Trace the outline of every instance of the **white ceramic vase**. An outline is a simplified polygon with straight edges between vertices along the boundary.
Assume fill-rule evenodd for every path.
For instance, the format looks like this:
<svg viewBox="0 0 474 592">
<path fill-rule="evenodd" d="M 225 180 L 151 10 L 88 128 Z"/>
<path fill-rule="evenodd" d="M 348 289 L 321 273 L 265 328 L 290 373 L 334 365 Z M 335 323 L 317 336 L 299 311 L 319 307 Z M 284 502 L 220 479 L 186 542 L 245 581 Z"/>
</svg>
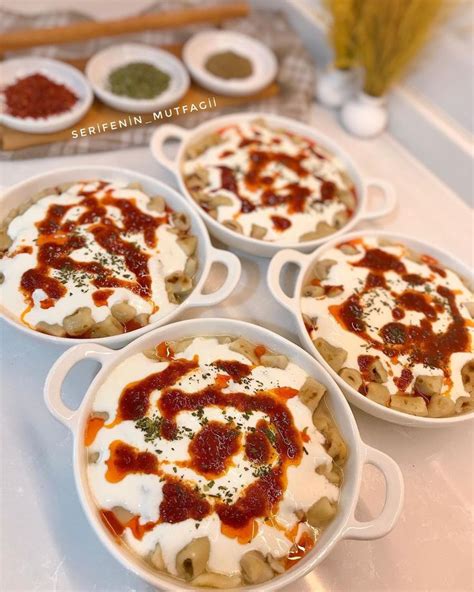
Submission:
<svg viewBox="0 0 474 592">
<path fill-rule="evenodd" d="M 316 82 L 316 97 L 318 101 L 325 106 L 331 108 L 336 108 L 341 107 L 344 103 L 348 101 L 355 91 L 355 87 L 357 80 L 357 74 L 355 70 L 351 69 L 342 70 L 333 67 L 318 75 Z"/>
<path fill-rule="evenodd" d="M 379 135 L 386 128 L 388 120 L 388 114 L 386 100 L 385 96 L 379 97 L 375 97 L 359 92 L 356 96 L 348 100 L 344 105 L 341 111 L 341 120 L 345 128 L 352 134 L 361 138 L 370 138 Z"/>
</svg>

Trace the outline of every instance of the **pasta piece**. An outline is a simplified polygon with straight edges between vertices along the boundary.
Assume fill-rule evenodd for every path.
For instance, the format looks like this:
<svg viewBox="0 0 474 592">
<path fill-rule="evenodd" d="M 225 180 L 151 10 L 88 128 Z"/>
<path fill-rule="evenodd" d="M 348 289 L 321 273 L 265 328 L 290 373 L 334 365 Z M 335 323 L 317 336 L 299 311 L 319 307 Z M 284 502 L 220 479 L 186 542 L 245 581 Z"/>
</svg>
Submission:
<svg viewBox="0 0 474 592">
<path fill-rule="evenodd" d="M 258 365 L 259 363 L 259 359 L 255 352 L 255 345 L 248 341 L 243 338 L 239 338 L 229 344 L 229 348 L 230 350 L 241 354 L 253 363 L 253 364 Z"/>
<path fill-rule="evenodd" d="M 221 589 L 225 589 L 234 588 L 240 586 L 242 582 L 241 577 L 237 575 L 227 575 L 208 572 L 204 572 L 192 580 L 191 583 L 194 586 L 207 587 Z"/>
<path fill-rule="evenodd" d="M 89 307 L 81 307 L 74 313 L 64 318 L 63 322 L 63 326 L 67 334 L 73 337 L 77 337 L 82 335 L 91 330 L 95 323 Z"/>
<path fill-rule="evenodd" d="M 186 158 L 193 160 L 195 159 L 212 147 L 220 144 L 224 140 L 217 132 L 205 136 L 198 140 L 193 144 L 187 148 L 186 154 Z"/>
<path fill-rule="evenodd" d="M 55 187 L 55 189 L 58 194 L 59 195 L 68 191 L 68 189 L 75 185 L 77 183 L 75 182 L 64 182 Z"/>
<path fill-rule="evenodd" d="M 305 326 L 313 329 L 316 328 L 317 324 L 317 319 L 316 319 L 309 317 L 309 315 L 303 313 L 302 315 Z"/>
<path fill-rule="evenodd" d="M 351 387 L 358 391 L 362 383 L 362 378 L 361 374 L 357 370 L 350 368 L 342 368 L 339 372 L 339 376 Z"/>
<path fill-rule="evenodd" d="M 109 418 L 109 413 L 107 412 L 101 412 L 95 411 L 91 413 L 90 417 L 93 418 L 97 418 L 102 419 L 106 422 Z"/>
<path fill-rule="evenodd" d="M 243 233 L 243 229 L 239 222 L 238 222 L 234 220 L 224 220 L 222 223 L 225 227 L 233 231 L 241 234 Z"/>
<path fill-rule="evenodd" d="M 134 515 L 130 512 L 121 506 L 114 506 L 111 511 L 112 511 L 117 520 L 124 526 L 131 521 L 134 517 Z"/>
<path fill-rule="evenodd" d="M 270 129 L 266 121 L 263 117 L 257 117 L 251 121 L 252 125 L 266 129 Z M 280 131 L 285 134 L 285 132 L 284 128 L 280 130 L 272 130 L 275 131 Z"/>
<path fill-rule="evenodd" d="M 336 212 L 333 218 L 332 222 L 333 226 L 337 229 L 339 229 L 346 225 L 349 219 L 349 215 L 346 210 L 341 210 L 343 211 Z"/>
<path fill-rule="evenodd" d="M 119 321 L 110 314 L 105 320 L 97 323 L 93 326 L 90 332 L 90 336 L 93 338 L 105 337 L 117 335 L 122 334 L 124 331 L 123 327 Z"/>
<path fill-rule="evenodd" d="M 379 383 L 375 382 L 370 382 L 367 386 L 367 398 L 375 402 L 385 406 L 389 405 L 390 399 L 390 393 L 387 387 Z"/>
<path fill-rule="evenodd" d="M 186 232 L 190 229 L 191 225 L 190 221 L 187 215 L 183 212 L 172 212 L 170 216 L 170 221 L 173 227 L 180 232 Z"/>
<path fill-rule="evenodd" d="M 331 298 L 337 297 L 338 296 L 343 293 L 344 289 L 340 286 L 332 286 L 328 289 L 327 294 L 327 296 Z"/>
<path fill-rule="evenodd" d="M 303 297 L 310 297 L 319 298 L 325 295 L 325 291 L 323 287 L 321 286 L 312 285 L 308 285 L 303 288 L 303 289 L 302 293 Z"/>
<path fill-rule="evenodd" d="M 474 395 L 474 359 L 469 361 L 462 367 L 461 371 L 461 375 L 463 384 L 465 391 L 469 393 L 471 396 Z"/>
<path fill-rule="evenodd" d="M 400 246 L 400 245 L 392 240 L 382 237 L 381 236 L 378 240 L 378 243 L 380 247 L 396 247 Z"/>
<path fill-rule="evenodd" d="M 163 356 L 159 354 L 158 347 L 151 348 L 142 352 L 147 358 L 162 362 L 168 362 L 169 360 L 168 352 L 175 352 L 175 342 L 171 341 L 165 341 L 164 344 L 166 344 L 166 355 Z"/>
<path fill-rule="evenodd" d="M 415 251 L 414 251 L 407 247 L 404 254 L 405 257 L 414 262 L 419 264 L 423 263 L 423 260 L 421 254 L 420 254 Z"/>
<path fill-rule="evenodd" d="M 100 454 L 99 452 L 89 452 L 87 458 L 89 464 L 95 464 L 99 460 Z"/>
<path fill-rule="evenodd" d="M 414 415 L 419 416 L 427 416 L 428 412 L 426 403 L 422 397 L 413 397 L 401 395 L 391 395 L 391 408 L 405 413 Z"/>
<path fill-rule="evenodd" d="M 310 409 L 311 413 L 317 408 L 321 400 L 327 391 L 325 387 L 320 383 L 311 377 L 307 377 L 304 383 L 298 392 L 298 395 L 301 401 Z"/>
<path fill-rule="evenodd" d="M 342 472 L 340 468 L 335 464 L 331 462 L 331 465 L 324 464 L 317 467 L 316 469 L 316 473 L 325 476 L 330 483 L 335 485 L 339 487 L 342 481 Z"/>
<path fill-rule="evenodd" d="M 468 312 L 472 319 L 473 318 L 474 320 L 474 302 L 465 302 L 464 305 Z"/>
<path fill-rule="evenodd" d="M 0 232 L 0 251 L 7 251 L 10 247 L 12 245 L 12 241 L 8 234 L 6 229 L 2 229 Z"/>
<path fill-rule="evenodd" d="M 368 367 L 368 372 L 370 377 L 372 381 L 379 383 L 384 383 L 388 380 L 388 375 L 386 370 L 381 361 L 377 357 Z"/>
<path fill-rule="evenodd" d="M 331 367 L 331 368 L 337 372 L 341 369 L 347 357 L 347 351 L 342 348 L 336 347 L 328 343 L 325 339 L 319 337 L 313 342 L 316 348 L 324 359 Z"/>
<path fill-rule="evenodd" d="M 193 198 L 201 205 L 205 205 L 207 206 L 210 199 L 210 196 L 201 188 L 195 187 L 190 187 L 187 181 L 187 186 Z"/>
<path fill-rule="evenodd" d="M 165 279 L 165 285 L 169 300 L 173 303 L 180 303 L 185 296 L 189 294 L 193 287 L 192 279 L 182 271 L 176 271 L 169 275 Z"/>
<path fill-rule="evenodd" d="M 443 383 L 443 376 L 439 375 L 438 376 L 426 375 L 419 375 L 415 381 L 414 388 L 415 392 L 419 392 L 428 396 L 439 394 L 441 390 Z"/>
<path fill-rule="evenodd" d="M 172 342 L 172 347 L 174 352 L 177 353 L 181 353 L 185 351 L 193 341 L 193 338 L 185 338 L 177 341 Z"/>
<path fill-rule="evenodd" d="M 268 553 L 265 558 L 267 562 L 275 573 L 280 574 L 284 573 L 285 572 L 285 568 L 282 562 L 269 553 Z"/>
<path fill-rule="evenodd" d="M 140 313 L 142 314 L 137 315 L 134 319 L 135 324 L 141 327 L 145 326 L 149 324 L 149 317 L 151 316 L 145 313 Z"/>
<path fill-rule="evenodd" d="M 149 559 L 151 563 L 154 567 L 160 571 L 165 571 L 166 569 L 165 563 L 163 557 L 160 545 L 158 542 L 153 552 L 150 555 Z"/>
<path fill-rule="evenodd" d="M 121 323 L 126 323 L 130 321 L 135 317 L 136 313 L 136 309 L 127 302 L 115 303 L 111 308 L 111 312 L 114 318 L 118 320 Z"/>
<path fill-rule="evenodd" d="M 194 175 L 198 178 L 205 184 L 207 184 L 209 180 L 209 172 L 204 166 L 198 165 L 194 171 Z"/>
<path fill-rule="evenodd" d="M 180 551 L 176 557 L 176 568 L 179 576 L 180 576 L 186 580 L 192 580 L 204 572 L 207 566 L 210 552 L 210 542 L 208 537 L 200 537 L 193 540 Z"/>
<path fill-rule="evenodd" d="M 335 232 L 336 228 L 330 225 L 325 222 L 322 221 L 317 224 L 315 231 L 317 236 L 317 238 L 322 238 L 327 236 Z"/>
<path fill-rule="evenodd" d="M 313 423 L 318 430 L 322 433 L 325 438 L 325 447 L 328 453 L 337 464 L 342 464 L 346 461 L 347 455 L 347 447 L 339 432 L 338 428 L 331 417 L 328 409 L 324 404 L 320 404 L 315 410 L 312 417 Z"/>
<path fill-rule="evenodd" d="M 194 338 L 188 338 L 175 341 L 169 340 L 165 341 L 167 353 L 163 356 L 160 355 L 157 347 L 151 348 L 142 352 L 144 355 L 150 359 L 165 362 L 169 361 L 168 351 L 170 351 L 175 354 L 181 353 L 187 349 L 192 342 Z"/>
<path fill-rule="evenodd" d="M 455 403 L 448 396 L 444 396 L 440 394 L 435 394 L 431 397 L 427 406 L 428 412 L 429 417 L 444 417 L 449 416 L 454 414 L 455 408 Z"/>
<path fill-rule="evenodd" d="M 252 224 L 250 236 L 253 238 L 259 239 L 263 239 L 267 233 L 267 229 L 261 226 L 256 224 Z"/>
<path fill-rule="evenodd" d="M 136 181 L 132 181 L 134 182 L 130 182 L 127 186 L 128 189 L 136 189 L 140 191 L 143 191 L 143 187 L 140 182 Z"/>
<path fill-rule="evenodd" d="M 275 354 L 265 353 L 260 358 L 260 364 L 266 367 L 270 367 L 284 369 L 286 368 L 289 362 L 287 356 L 279 354 Z"/>
<path fill-rule="evenodd" d="M 249 584 L 260 584 L 269 580 L 275 575 L 270 565 L 265 560 L 264 556 L 258 551 L 253 550 L 246 553 L 241 559 L 240 564 L 244 581 Z"/>
<path fill-rule="evenodd" d="M 469 411 L 474 410 L 474 400 L 470 397 L 459 397 L 456 399 L 455 406 L 455 411 L 457 414 Z"/>
<path fill-rule="evenodd" d="M 147 206 L 149 210 L 155 211 L 159 213 L 163 213 L 165 211 L 166 203 L 163 197 L 159 196 L 154 196 L 150 198 L 150 199 Z"/>
<path fill-rule="evenodd" d="M 319 234 L 315 231 L 312 231 L 304 233 L 303 234 L 299 236 L 299 242 L 306 242 L 316 240 L 320 238 Z"/>
<path fill-rule="evenodd" d="M 349 255 L 355 255 L 359 253 L 360 252 L 358 248 L 353 245 L 349 243 L 344 243 L 338 247 L 344 254 Z"/>
<path fill-rule="evenodd" d="M 224 335 L 222 335 L 217 337 L 217 340 L 219 344 L 227 344 L 231 343 L 234 339 L 234 338 Z"/>
<path fill-rule="evenodd" d="M 186 261 L 184 269 L 184 273 L 188 276 L 192 278 L 196 273 L 198 266 L 198 262 L 196 258 L 197 257 L 191 256 Z"/>
<path fill-rule="evenodd" d="M 143 349 L 142 354 L 149 359 L 150 359 L 158 361 L 158 355 L 157 353 L 156 348 L 149 348 L 151 349 L 144 350 Z"/>
<path fill-rule="evenodd" d="M 229 196 L 223 195 L 216 195 L 209 200 L 209 203 L 212 208 L 216 208 L 220 206 L 230 206 L 234 204 L 233 200 Z"/>
<path fill-rule="evenodd" d="M 35 329 L 40 332 L 57 337 L 66 337 L 66 331 L 62 325 L 56 324 L 51 324 L 41 321 L 36 325 Z"/>
<path fill-rule="evenodd" d="M 329 501 L 326 495 L 312 505 L 306 512 L 306 518 L 308 523 L 315 528 L 319 528 L 326 525 L 329 521 L 333 519 L 336 514 L 337 509 L 337 505 Z"/>
<path fill-rule="evenodd" d="M 197 236 L 189 235 L 182 238 L 180 238 L 176 241 L 179 246 L 184 252 L 186 255 L 191 256 L 195 253 L 197 245 Z"/>
<path fill-rule="evenodd" d="M 332 267 L 336 264 L 336 261 L 331 259 L 323 259 L 316 262 L 314 266 L 313 270 L 315 277 L 320 280 L 324 280 L 328 278 L 329 272 Z"/>
<path fill-rule="evenodd" d="M 349 210 L 353 210 L 356 208 L 357 202 L 356 204 L 356 199 L 352 192 L 348 190 L 343 190 L 338 192 L 338 198 Z"/>
</svg>

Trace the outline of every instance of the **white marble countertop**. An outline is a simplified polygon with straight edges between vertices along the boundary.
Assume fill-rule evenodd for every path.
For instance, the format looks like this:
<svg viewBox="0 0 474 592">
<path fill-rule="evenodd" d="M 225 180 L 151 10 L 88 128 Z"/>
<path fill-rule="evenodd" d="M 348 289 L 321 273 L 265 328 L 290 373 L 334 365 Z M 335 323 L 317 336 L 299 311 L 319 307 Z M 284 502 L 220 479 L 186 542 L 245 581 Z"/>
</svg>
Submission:
<svg viewBox="0 0 474 592">
<path fill-rule="evenodd" d="M 66 428 L 49 416 L 42 398 L 42 385 L 48 370 L 62 350 L 25 336 L 1 323 L 2 358 L 1 363 L 1 470 L 2 555 L 0 589 L 6 592 L 151 592 L 152 588 L 117 563 L 102 546 L 86 521 L 75 490 L 72 471 L 72 439 Z M 464 424 L 454 429 L 416 430 L 385 423 L 354 409 L 362 439 L 392 456 L 399 464 L 405 477 L 406 499 L 401 518 L 392 532 L 384 539 L 370 542 L 345 541 L 308 577 L 289 588 L 286 592 L 349 592 L 469 591 L 473 589 L 472 526 L 471 522 L 474 478 L 472 425 Z M 365 174 L 391 179 L 396 188 L 400 206 L 390 217 L 371 226 L 411 234 L 439 245 L 472 264 L 473 211 L 418 163 L 387 134 L 371 142 L 358 141 L 344 133 L 329 112 L 315 107 L 314 124 L 345 146 Z M 291 321 L 266 290 L 264 281 L 267 260 L 243 256 L 243 276 L 236 291 L 226 302 L 210 311 L 194 311 L 198 315 L 231 317 L 257 322 L 296 341 Z M 55 167 L 85 164 L 111 164 L 134 169 L 173 182 L 154 162 L 145 147 L 126 151 L 10 163 L 2 168 L 2 185 L 8 185 Z M 383 498 L 383 480 L 374 468 L 370 467 L 365 471 L 358 511 L 358 518 L 367 519 L 379 513 Z M 96 367 L 91 362 L 86 362 L 73 371 L 67 382 L 67 403 L 77 405 Z"/>
</svg>

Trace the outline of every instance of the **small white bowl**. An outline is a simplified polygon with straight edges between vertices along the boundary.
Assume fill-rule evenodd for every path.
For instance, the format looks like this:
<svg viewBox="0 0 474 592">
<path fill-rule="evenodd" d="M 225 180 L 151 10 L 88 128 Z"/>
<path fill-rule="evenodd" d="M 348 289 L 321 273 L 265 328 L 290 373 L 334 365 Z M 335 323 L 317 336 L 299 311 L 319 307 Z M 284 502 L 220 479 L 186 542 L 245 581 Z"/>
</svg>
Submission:
<svg viewBox="0 0 474 592">
<path fill-rule="evenodd" d="M 293 343 L 262 327 L 233 319 L 206 318 L 189 320 L 162 327 L 134 341 L 120 351 L 114 351 L 97 344 L 82 344 L 70 349 L 57 360 L 49 372 L 44 387 L 45 402 L 51 414 L 72 431 L 74 438 L 73 463 L 76 486 L 85 514 L 94 531 L 105 547 L 121 564 L 158 589 L 173 592 L 182 592 L 191 590 L 212 592 L 210 588 L 197 587 L 152 569 L 129 551 L 125 545 L 120 545 L 102 524 L 88 485 L 84 435 L 86 423 L 98 388 L 106 380 L 113 368 L 129 357 L 163 341 L 195 336 L 226 335 L 239 335 L 286 355 L 309 374 L 324 383 L 328 390 L 329 404 L 333 415 L 349 448 L 349 455 L 344 470 L 344 478 L 336 517 L 323 532 L 315 547 L 291 569 L 262 584 L 232 588 L 231 592 L 273 592 L 296 581 L 307 574 L 326 558 L 338 541 L 345 539 L 371 540 L 383 537 L 390 532 L 397 520 L 403 505 L 404 489 L 403 477 L 395 461 L 382 452 L 365 444 L 360 437 L 357 426 L 349 406 L 336 384 L 326 370 L 307 353 Z M 382 473 L 386 482 L 384 506 L 379 515 L 367 521 L 359 521 L 355 516 L 364 464 L 375 465 Z M 97 360 L 102 366 L 85 394 L 78 408 L 72 409 L 66 406 L 62 399 L 62 384 L 69 371 L 78 363 L 86 358 Z"/>
<path fill-rule="evenodd" d="M 114 181 L 139 182 L 148 195 L 161 195 L 174 210 L 186 213 L 191 221 L 192 232 L 198 239 L 197 255 L 199 263 L 195 286 L 187 298 L 178 306 L 154 322 L 129 332 L 113 336 L 92 339 L 86 339 L 67 337 L 57 337 L 34 330 L 25 325 L 2 306 L 0 306 L 0 317 L 17 329 L 44 342 L 67 346 L 83 343 L 99 342 L 110 347 L 119 347 L 154 328 L 170 322 L 186 310 L 196 307 L 213 307 L 225 299 L 231 294 L 238 282 L 241 274 L 241 262 L 235 254 L 213 247 L 205 226 L 195 211 L 179 193 L 157 179 L 125 169 L 113 167 L 92 165 L 58 169 L 33 177 L 6 190 L 2 195 L 0 202 L 0 220 L 6 217 L 10 211 L 16 208 L 44 189 L 70 182 L 91 179 L 102 179 Z M 214 263 L 223 264 L 227 271 L 227 276 L 221 286 L 211 293 L 203 293 L 204 285 Z"/>
<path fill-rule="evenodd" d="M 71 109 L 62 113 L 44 118 L 22 118 L 13 116 L 3 111 L 6 105 L 2 105 L 2 110 L 0 114 L 0 123 L 10 128 L 23 132 L 33 134 L 43 134 L 56 132 L 67 128 L 73 125 L 82 118 L 91 106 L 93 99 L 93 94 L 90 86 L 83 74 L 74 67 L 56 60 L 37 57 L 25 57 L 6 60 L 0 64 L 0 79 L 2 88 L 8 87 L 17 80 L 36 73 L 42 74 L 54 82 L 64 85 L 74 92 L 78 99 Z"/>
<path fill-rule="evenodd" d="M 437 428 L 460 423 L 474 419 L 474 411 L 452 417 L 440 418 L 421 417 L 407 414 L 384 406 L 369 399 L 347 384 L 327 363 L 314 345 L 304 325 L 301 309 L 300 297 L 304 281 L 309 271 L 317 260 L 323 258 L 325 252 L 341 242 L 340 237 L 328 242 L 312 253 L 306 255 L 293 250 L 282 250 L 271 260 L 267 274 L 267 284 L 272 295 L 292 316 L 297 328 L 300 341 L 303 347 L 317 359 L 331 375 L 342 389 L 351 404 L 376 417 L 394 423 L 411 427 Z M 445 251 L 406 235 L 392 233 L 384 231 L 361 231 L 344 235 L 343 240 L 348 241 L 359 238 L 366 238 L 375 237 L 402 243 L 418 252 L 432 256 L 454 271 L 467 278 L 474 278 L 471 270 L 464 264 L 449 253 Z M 295 286 L 290 297 L 283 290 L 281 284 L 281 277 L 283 269 L 289 264 L 294 264 L 300 269 L 292 282 Z"/>
<path fill-rule="evenodd" d="M 182 62 L 172 54 L 164 50 L 143 44 L 122 44 L 109 47 L 95 54 L 87 63 L 85 73 L 97 97 L 106 104 L 115 109 L 126 112 L 137 113 L 151 113 L 178 102 L 186 93 L 190 84 L 189 76 Z M 133 62 L 145 62 L 170 75 L 169 87 L 153 99 L 138 99 L 117 95 L 109 90 L 108 79 L 111 72 L 121 67 Z"/>
<path fill-rule="evenodd" d="M 266 46 L 252 37 L 240 33 L 229 31 L 221 31 L 209 30 L 197 34 L 188 40 L 183 49 L 183 59 L 193 78 L 202 86 L 216 93 L 232 96 L 244 96 L 256 93 L 271 83 L 277 74 L 278 64 L 274 53 Z M 246 78 L 224 79 L 214 75 L 205 68 L 206 60 L 214 54 L 226 51 L 232 51 L 250 60 L 253 68 L 252 74 Z"/>
<path fill-rule="evenodd" d="M 312 127 L 292 119 L 268 113 L 235 113 L 210 120 L 191 130 L 171 124 L 165 124 L 158 126 L 151 139 L 150 146 L 153 155 L 157 162 L 173 173 L 177 180 L 182 194 L 187 197 L 204 220 L 212 235 L 233 248 L 254 255 L 265 257 L 271 257 L 280 250 L 290 248 L 305 252 L 310 252 L 331 238 L 345 234 L 361 221 L 372 220 L 388 215 L 396 206 L 396 196 L 392 185 L 384 180 L 376 178 L 364 178 L 351 157 L 333 140 Z M 182 171 L 182 166 L 187 149 L 201 138 L 226 126 L 253 120 L 261 117 L 272 126 L 310 139 L 326 148 L 342 162 L 354 184 L 357 195 L 357 207 L 351 219 L 341 228 L 328 237 L 301 243 L 283 244 L 252 238 L 231 230 L 215 219 L 197 204 L 187 189 Z M 383 195 L 383 202 L 378 209 L 368 209 L 367 196 L 369 187 L 377 187 Z M 164 145 L 176 139 L 180 144 L 176 154 L 172 159 L 168 155 Z"/>
</svg>

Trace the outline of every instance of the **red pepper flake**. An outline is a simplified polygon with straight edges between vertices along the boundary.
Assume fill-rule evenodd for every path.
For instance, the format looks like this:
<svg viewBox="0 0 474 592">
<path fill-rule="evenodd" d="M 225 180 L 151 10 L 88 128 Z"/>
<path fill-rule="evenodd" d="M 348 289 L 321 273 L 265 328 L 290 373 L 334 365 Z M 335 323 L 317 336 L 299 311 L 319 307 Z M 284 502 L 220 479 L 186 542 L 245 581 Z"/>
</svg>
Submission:
<svg viewBox="0 0 474 592">
<path fill-rule="evenodd" d="M 59 114 L 69 110 L 78 102 L 78 97 L 68 88 L 51 80 L 42 74 L 33 74 L 18 80 L 4 90 L 4 95 L 8 113 L 13 116 L 21 118 L 31 117 L 37 119 Z"/>
</svg>

